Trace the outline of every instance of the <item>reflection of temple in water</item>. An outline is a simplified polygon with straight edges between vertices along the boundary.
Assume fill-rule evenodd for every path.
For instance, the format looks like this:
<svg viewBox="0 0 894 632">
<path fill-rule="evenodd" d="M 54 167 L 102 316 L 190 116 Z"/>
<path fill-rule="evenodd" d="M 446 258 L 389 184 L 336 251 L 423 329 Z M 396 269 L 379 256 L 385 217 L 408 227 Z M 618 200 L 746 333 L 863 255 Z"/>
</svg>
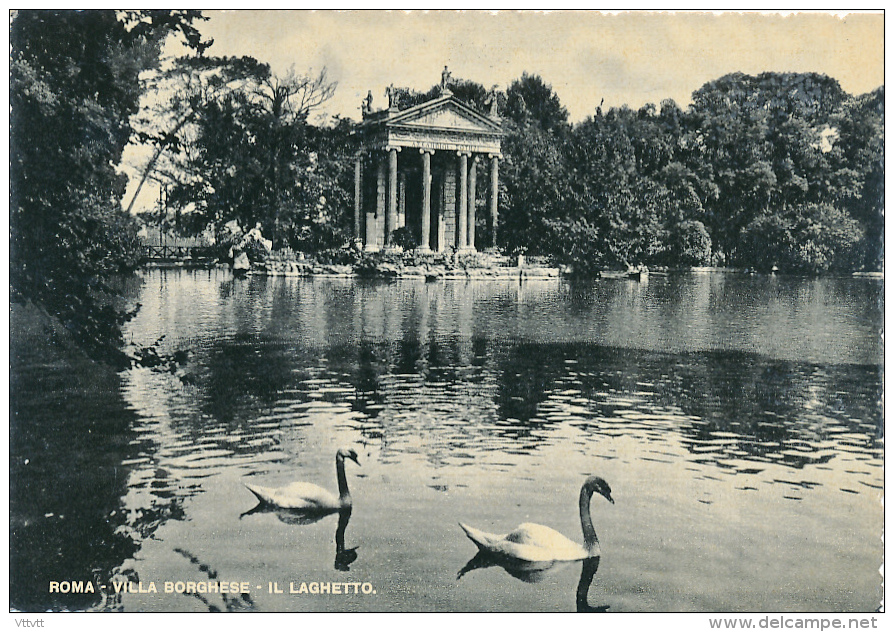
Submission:
<svg viewBox="0 0 894 632">
<path fill-rule="evenodd" d="M 498 188 L 502 127 L 494 108 L 486 116 L 454 97 L 447 85 L 449 74 L 445 68 L 439 97 L 401 111 L 395 91 L 388 88 L 388 109 L 373 111 L 371 93 L 363 104 L 362 145 L 355 163 L 354 233 L 368 252 L 395 247 L 394 231 L 406 227 L 419 251 L 474 250 L 481 245 L 476 239 L 476 227 L 480 222 L 490 234 L 489 246 L 495 246 L 496 226 L 498 218 Z M 478 215 L 478 164 L 485 165 L 488 170 L 487 202 L 485 218 Z"/>
</svg>

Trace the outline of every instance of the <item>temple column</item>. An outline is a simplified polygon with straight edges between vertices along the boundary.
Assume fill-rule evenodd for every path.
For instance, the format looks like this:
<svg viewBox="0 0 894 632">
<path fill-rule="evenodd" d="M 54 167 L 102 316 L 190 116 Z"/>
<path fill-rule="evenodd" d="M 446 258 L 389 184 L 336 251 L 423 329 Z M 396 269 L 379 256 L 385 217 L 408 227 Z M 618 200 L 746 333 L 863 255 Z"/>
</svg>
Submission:
<svg viewBox="0 0 894 632">
<path fill-rule="evenodd" d="M 467 234 L 467 241 L 466 245 L 472 250 L 476 250 L 475 241 L 476 202 L 477 168 L 476 170 L 477 156 L 472 156 L 469 166 L 468 185 L 468 211 Z"/>
<path fill-rule="evenodd" d="M 458 186 L 457 184 L 458 197 L 456 211 L 457 226 L 456 243 L 456 249 L 461 250 L 467 247 L 467 219 L 468 184 L 467 180 L 468 172 L 468 154 L 465 152 L 458 152 Z"/>
<path fill-rule="evenodd" d="M 397 220 L 398 160 L 397 156 L 398 148 L 394 147 L 388 147 L 388 186 L 386 199 L 387 206 L 385 218 L 385 225 L 384 244 L 387 249 L 393 247 L 393 238 L 392 233 L 397 227 Z"/>
<path fill-rule="evenodd" d="M 385 163 L 379 158 L 376 167 L 375 205 L 366 213 L 366 241 L 364 250 L 369 251 L 379 251 L 378 238 L 378 219 L 383 216 L 385 209 Z"/>
<path fill-rule="evenodd" d="M 406 224 L 406 174 L 402 172 L 398 174 L 398 199 L 397 222 L 397 228 L 403 228 Z"/>
<path fill-rule="evenodd" d="M 355 239 L 361 239 L 361 220 L 362 198 L 362 155 L 358 154 L 355 158 L 354 198 L 354 228 L 353 235 Z"/>
<path fill-rule="evenodd" d="M 450 180 L 445 172 L 442 172 L 439 182 L 439 196 L 437 208 L 436 225 L 437 233 L 435 237 L 437 252 L 444 252 L 447 246 L 446 223 L 447 201 L 452 192 L 448 191 Z M 455 182 L 453 182 L 453 190 L 454 198 L 453 202 L 455 207 Z M 454 226 L 454 235 L 455 233 L 455 224 Z"/>
<path fill-rule="evenodd" d="M 495 155 L 491 156 L 490 172 L 489 205 L 492 241 L 491 246 L 495 249 L 497 246 L 498 205 L 498 177 L 499 169 L 498 165 L 499 157 Z"/>
<path fill-rule="evenodd" d="M 422 157 L 422 199 L 420 244 L 418 248 L 419 251 L 426 252 L 430 250 L 431 208 L 431 185 L 432 181 L 431 172 L 431 157 L 434 152 L 430 150 L 420 149 Z"/>
</svg>

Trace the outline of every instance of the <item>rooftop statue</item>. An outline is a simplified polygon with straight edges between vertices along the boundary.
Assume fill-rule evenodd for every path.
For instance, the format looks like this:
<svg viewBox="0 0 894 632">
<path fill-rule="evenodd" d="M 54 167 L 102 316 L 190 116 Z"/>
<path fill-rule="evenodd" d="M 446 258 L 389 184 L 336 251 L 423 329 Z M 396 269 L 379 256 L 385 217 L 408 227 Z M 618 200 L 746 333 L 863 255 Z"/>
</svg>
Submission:
<svg viewBox="0 0 894 632">
<path fill-rule="evenodd" d="M 489 92 L 484 102 L 485 105 L 488 106 L 488 115 L 492 118 L 497 118 L 497 101 L 496 86 L 494 86 Z"/>
<path fill-rule="evenodd" d="M 451 79 L 451 74 L 446 64 L 441 74 L 441 84 L 440 86 L 442 95 L 449 95 L 453 92 L 449 89 L 448 84 Z"/>
<path fill-rule="evenodd" d="M 386 87 L 385 93 L 388 100 L 388 109 L 398 109 L 398 95 L 392 83 L 390 86 Z"/>
</svg>

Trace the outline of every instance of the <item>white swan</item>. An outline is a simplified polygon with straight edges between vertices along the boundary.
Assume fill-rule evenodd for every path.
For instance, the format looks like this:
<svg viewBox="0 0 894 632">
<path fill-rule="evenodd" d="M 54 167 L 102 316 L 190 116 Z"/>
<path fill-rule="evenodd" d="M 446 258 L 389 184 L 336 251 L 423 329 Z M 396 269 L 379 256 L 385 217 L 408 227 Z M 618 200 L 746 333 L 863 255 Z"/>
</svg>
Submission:
<svg viewBox="0 0 894 632">
<path fill-rule="evenodd" d="M 244 484 L 261 502 L 267 505 L 284 509 L 312 512 L 335 512 L 352 506 L 352 499 L 348 489 L 344 466 L 345 458 L 351 459 L 359 465 L 358 456 L 355 450 L 342 448 L 336 453 L 336 466 L 339 496 L 336 496 L 325 489 L 315 484 L 303 482 L 295 482 L 283 487 L 277 488 L 259 486 L 248 484 Z"/>
<path fill-rule="evenodd" d="M 487 533 L 460 523 L 467 536 L 476 544 L 480 551 L 500 557 L 529 562 L 564 561 L 580 560 L 600 556 L 600 548 L 590 514 L 590 501 L 594 491 L 603 496 L 610 502 L 614 503 L 609 485 L 599 476 L 590 476 L 582 486 L 579 499 L 580 516 L 584 542 L 582 546 L 549 527 L 532 523 L 521 524 L 512 532 L 501 535 Z"/>
</svg>

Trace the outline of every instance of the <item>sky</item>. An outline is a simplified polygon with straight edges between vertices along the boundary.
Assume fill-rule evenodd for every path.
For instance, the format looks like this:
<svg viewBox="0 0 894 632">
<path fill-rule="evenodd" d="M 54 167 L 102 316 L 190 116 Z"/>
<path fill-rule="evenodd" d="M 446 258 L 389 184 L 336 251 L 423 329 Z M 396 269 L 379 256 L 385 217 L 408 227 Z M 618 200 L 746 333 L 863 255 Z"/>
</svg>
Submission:
<svg viewBox="0 0 894 632">
<path fill-rule="evenodd" d="M 633 108 L 671 98 L 683 107 L 690 102 L 691 94 L 703 84 L 731 72 L 821 72 L 838 80 L 844 90 L 854 95 L 871 91 L 884 83 L 884 18 L 881 13 L 838 16 L 827 13 L 768 14 L 754 13 L 682 13 L 634 12 L 607 14 L 594 11 L 515 12 L 255 11 L 204 11 L 210 19 L 199 26 L 203 34 L 216 40 L 209 55 L 248 55 L 269 63 L 276 74 L 285 74 L 292 67 L 302 75 L 326 68 L 329 77 L 339 83 L 334 97 L 319 113 L 360 119 L 360 102 L 371 89 L 375 108 L 385 107 L 384 88 L 391 83 L 424 91 L 439 82 L 445 64 L 453 76 L 504 89 L 524 72 L 540 75 L 555 90 L 574 123 L 583 119 L 604 99 L 603 109 L 626 104 Z"/>
</svg>

